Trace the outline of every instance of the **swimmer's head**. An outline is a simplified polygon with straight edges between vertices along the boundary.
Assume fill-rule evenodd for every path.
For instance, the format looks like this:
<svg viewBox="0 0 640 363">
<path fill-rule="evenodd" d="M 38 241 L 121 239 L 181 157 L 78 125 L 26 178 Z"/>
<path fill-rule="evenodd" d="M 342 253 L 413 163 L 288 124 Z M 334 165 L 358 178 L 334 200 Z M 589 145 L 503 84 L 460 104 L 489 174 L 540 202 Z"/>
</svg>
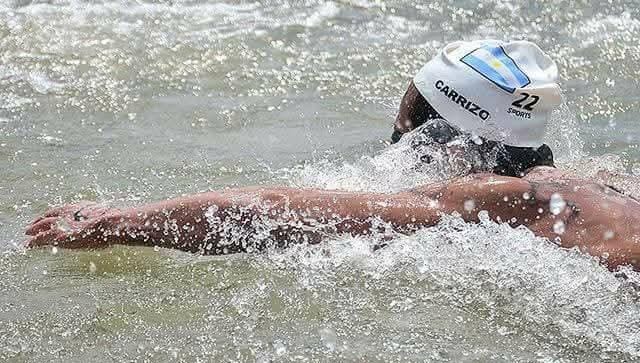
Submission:
<svg viewBox="0 0 640 363">
<path fill-rule="evenodd" d="M 525 41 L 504 42 L 493 40 L 482 40 L 469 42 L 459 41 L 447 45 L 417 73 L 402 100 L 392 139 L 397 142 L 402 135 L 432 119 L 441 118 L 463 131 L 486 139 L 517 147 L 536 147 L 542 145 L 545 129 L 552 111 L 561 103 L 561 93 L 557 82 L 557 66 L 536 44 Z"/>
</svg>

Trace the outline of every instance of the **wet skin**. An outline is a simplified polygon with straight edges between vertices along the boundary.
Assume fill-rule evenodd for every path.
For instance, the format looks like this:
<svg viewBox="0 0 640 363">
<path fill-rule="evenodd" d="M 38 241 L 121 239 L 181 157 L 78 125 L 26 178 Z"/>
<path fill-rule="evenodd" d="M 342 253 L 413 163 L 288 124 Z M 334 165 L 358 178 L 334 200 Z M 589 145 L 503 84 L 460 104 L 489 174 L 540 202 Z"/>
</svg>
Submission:
<svg viewBox="0 0 640 363">
<path fill-rule="evenodd" d="M 98 248 L 116 244 L 159 246 L 206 254 L 219 254 L 249 251 L 263 246 L 255 243 L 257 234 L 281 245 L 293 242 L 318 243 L 326 236 L 337 234 L 365 235 L 384 230 L 377 221 L 384 221 L 395 233 L 408 233 L 437 224 L 443 214 L 459 213 L 467 222 L 477 222 L 479 211 L 487 211 L 493 220 L 508 223 L 512 226 L 525 226 L 538 236 L 547 238 L 567 248 L 577 246 L 585 252 L 602 258 L 610 269 L 629 264 L 640 269 L 640 203 L 601 184 L 580 179 L 551 167 L 536 167 L 522 178 L 517 178 L 487 174 L 477 174 L 438 184 L 432 184 L 393 194 L 384 194 L 305 189 L 255 187 L 205 193 L 126 209 L 106 209 L 96 204 L 68 205 L 48 211 L 27 228 L 29 247 L 56 245 L 66 248 Z M 553 193 L 558 193 L 567 204 L 556 216 L 549 210 Z M 564 224 L 564 232 L 555 226 L 559 220 Z"/>
</svg>

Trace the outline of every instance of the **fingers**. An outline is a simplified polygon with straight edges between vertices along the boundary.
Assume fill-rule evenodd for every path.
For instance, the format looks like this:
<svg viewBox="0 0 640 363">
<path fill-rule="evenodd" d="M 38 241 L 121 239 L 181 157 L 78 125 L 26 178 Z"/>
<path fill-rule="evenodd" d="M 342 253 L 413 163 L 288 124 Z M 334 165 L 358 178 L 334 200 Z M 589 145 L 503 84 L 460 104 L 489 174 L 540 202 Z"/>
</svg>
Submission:
<svg viewBox="0 0 640 363">
<path fill-rule="evenodd" d="M 42 220 L 51 217 L 55 217 L 59 215 L 60 213 L 60 209 L 63 207 L 56 207 L 58 208 L 53 208 L 46 211 L 42 216 L 38 217 L 31 222 L 30 225 L 34 225 L 41 221 Z"/>
<path fill-rule="evenodd" d="M 72 204 L 68 204 L 53 208 L 46 211 L 42 216 L 35 219 L 31 224 L 31 226 L 37 224 L 43 220 L 48 218 L 55 217 L 72 217 L 74 213 L 84 208 L 90 208 L 94 209 L 99 208 L 97 203 L 87 201 L 83 201 L 78 203 Z"/>
<path fill-rule="evenodd" d="M 64 232 L 56 229 L 50 229 L 46 231 L 41 232 L 34 236 L 28 239 L 25 245 L 30 248 L 49 245 L 54 244 L 63 240 L 64 240 Z"/>
<path fill-rule="evenodd" d="M 48 210 L 41 216 L 35 219 L 31 222 L 30 226 L 36 225 L 37 224 L 43 220 L 49 218 L 63 216 L 61 215 L 67 214 L 71 207 L 70 205 L 64 205 L 64 206 L 53 208 Z"/>
<path fill-rule="evenodd" d="M 98 214 L 104 214 L 109 208 L 103 207 L 93 202 L 85 202 L 74 204 L 70 204 L 50 209 L 41 217 L 33 221 L 27 228 L 25 233 L 31 237 L 25 243 L 26 247 L 33 247 L 42 246 L 60 243 L 66 245 L 75 239 L 74 235 L 78 232 L 78 229 L 90 222 L 91 218 Z M 86 221 L 76 220 L 74 214 L 83 208 L 87 208 L 87 214 L 82 210 L 82 215 Z M 64 228 L 65 224 L 68 228 Z"/>
<path fill-rule="evenodd" d="M 73 249 L 84 248 L 91 248 L 104 247 L 110 245 L 105 237 L 88 237 L 92 230 L 78 231 L 66 231 L 56 228 L 52 228 L 48 230 L 41 232 L 30 238 L 25 242 L 25 248 L 32 248 L 50 245 L 54 245 L 63 248 Z"/>
<path fill-rule="evenodd" d="M 30 225 L 25 232 L 28 235 L 34 236 L 41 232 L 47 231 L 52 228 L 52 226 L 56 225 L 59 219 L 58 217 L 43 217 Z"/>
</svg>

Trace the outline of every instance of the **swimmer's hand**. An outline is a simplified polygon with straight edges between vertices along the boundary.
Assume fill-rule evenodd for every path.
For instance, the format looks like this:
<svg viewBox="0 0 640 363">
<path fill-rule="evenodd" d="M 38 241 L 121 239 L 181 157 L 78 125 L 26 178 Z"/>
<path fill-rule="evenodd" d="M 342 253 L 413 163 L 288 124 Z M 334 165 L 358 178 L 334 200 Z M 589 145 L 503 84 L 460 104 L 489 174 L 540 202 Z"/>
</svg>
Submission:
<svg viewBox="0 0 640 363">
<path fill-rule="evenodd" d="M 26 247 L 35 247 L 49 245 L 59 246 L 65 248 L 97 248 L 109 245 L 109 239 L 104 237 L 114 224 L 112 223 L 120 211 L 92 202 L 82 202 L 75 204 L 70 204 L 51 209 L 35 220 L 28 226 L 25 233 L 30 236 L 26 242 Z"/>
</svg>

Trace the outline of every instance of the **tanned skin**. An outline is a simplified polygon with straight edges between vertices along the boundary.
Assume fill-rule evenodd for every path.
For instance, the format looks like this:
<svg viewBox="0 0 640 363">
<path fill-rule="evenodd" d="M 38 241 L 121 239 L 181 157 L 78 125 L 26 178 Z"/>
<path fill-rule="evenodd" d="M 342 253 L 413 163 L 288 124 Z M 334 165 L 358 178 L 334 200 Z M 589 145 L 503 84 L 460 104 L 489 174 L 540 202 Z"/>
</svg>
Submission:
<svg viewBox="0 0 640 363">
<path fill-rule="evenodd" d="M 261 248 L 260 243 L 255 244 L 257 234 L 282 246 L 290 242 L 316 243 L 326 236 L 338 234 L 367 235 L 379 228 L 379 221 L 385 221 L 394 232 L 407 234 L 437 224 L 443 215 L 456 213 L 469 222 L 477 222 L 479 211 L 487 211 L 493 220 L 508 223 L 512 226 L 525 226 L 538 236 L 547 238 L 567 248 L 577 246 L 584 252 L 602 258 L 610 269 L 629 264 L 640 269 L 640 203 L 601 184 L 578 179 L 551 167 L 537 167 L 521 179 L 490 174 L 477 174 L 438 184 L 428 185 L 392 194 L 386 194 L 286 188 L 245 188 L 206 193 L 125 209 L 106 209 L 94 204 L 67 205 L 47 212 L 28 227 L 28 246 L 57 245 L 64 248 L 100 248 L 115 244 L 165 247 L 206 254 L 218 254 L 249 251 Z M 567 204 L 557 216 L 550 211 L 550 199 L 557 192 Z M 554 225 L 560 220 L 564 225 L 564 233 L 554 233 Z"/>
</svg>

